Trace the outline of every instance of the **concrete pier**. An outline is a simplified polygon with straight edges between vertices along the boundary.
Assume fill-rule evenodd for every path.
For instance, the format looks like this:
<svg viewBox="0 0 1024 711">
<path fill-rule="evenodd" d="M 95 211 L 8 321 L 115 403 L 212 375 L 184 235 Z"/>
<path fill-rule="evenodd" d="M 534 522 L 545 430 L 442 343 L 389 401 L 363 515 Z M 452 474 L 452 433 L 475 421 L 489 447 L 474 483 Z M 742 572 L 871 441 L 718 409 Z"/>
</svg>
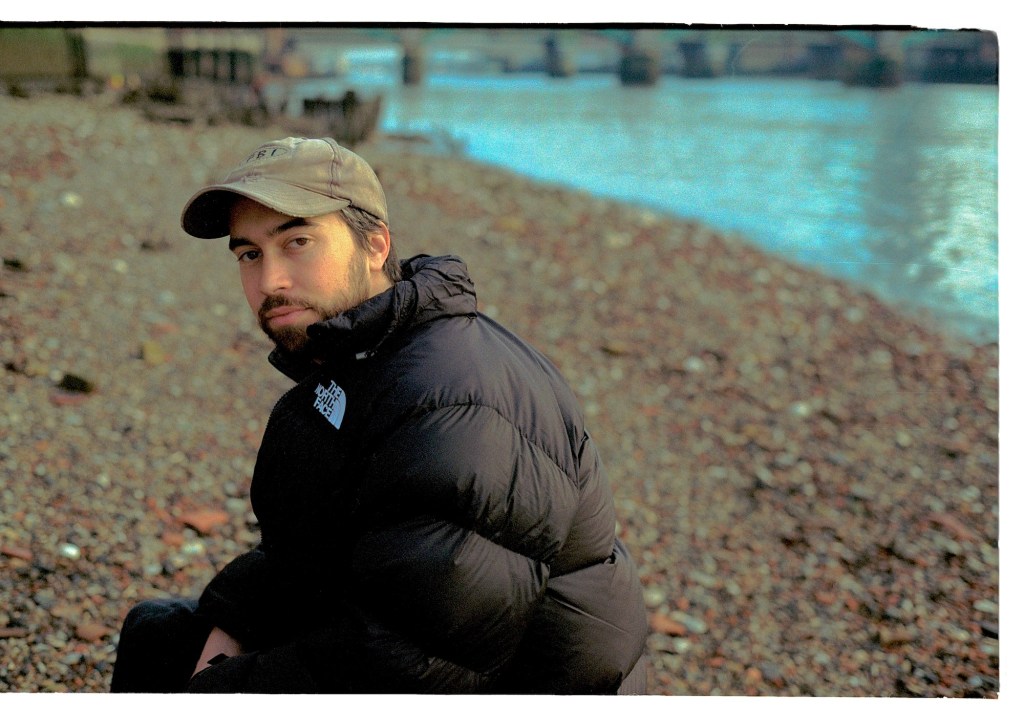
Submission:
<svg viewBox="0 0 1024 711">
<path fill-rule="evenodd" d="M 688 41 L 684 40 L 677 43 L 677 48 L 684 61 L 682 75 L 689 78 L 709 78 L 715 75 L 707 56 L 707 49 L 704 41 Z"/>
<path fill-rule="evenodd" d="M 652 85 L 656 83 L 660 74 L 660 67 L 656 54 L 651 50 L 635 47 L 624 47 L 619 72 L 621 83 L 625 85 Z"/>
<path fill-rule="evenodd" d="M 545 62 L 547 74 L 552 77 L 561 78 L 572 76 L 575 72 L 575 69 L 566 53 L 562 48 L 556 35 L 553 33 L 546 38 L 544 43 L 545 49 Z"/>
</svg>

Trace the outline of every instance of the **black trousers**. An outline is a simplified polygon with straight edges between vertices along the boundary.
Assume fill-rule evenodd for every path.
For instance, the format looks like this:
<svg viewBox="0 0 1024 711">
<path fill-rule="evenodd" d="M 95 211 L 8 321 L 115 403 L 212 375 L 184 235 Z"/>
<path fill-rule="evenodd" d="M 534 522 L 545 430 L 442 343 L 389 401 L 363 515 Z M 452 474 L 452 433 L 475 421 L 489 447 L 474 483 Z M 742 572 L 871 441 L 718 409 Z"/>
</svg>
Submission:
<svg viewBox="0 0 1024 711">
<path fill-rule="evenodd" d="M 212 627 L 195 616 L 196 600 L 175 599 L 147 601 L 136 605 L 128 614 L 122 627 L 111 685 L 111 693 L 169 693 L 184 692 Z M 647 687 L 647 661 L 642 657 L 620 686 L 618 695 L 644 695 Z"/>
<path fill-rule="evenodd" d="M 195 614 L 197 600 L 176 599 L 147 601 L 134 606 L 123 622 L 111 684 L 111 693 L 165 693 L 184 692 L 194 670 L 211 629 L 210 625 L 199 620 Z"/>
</svg>

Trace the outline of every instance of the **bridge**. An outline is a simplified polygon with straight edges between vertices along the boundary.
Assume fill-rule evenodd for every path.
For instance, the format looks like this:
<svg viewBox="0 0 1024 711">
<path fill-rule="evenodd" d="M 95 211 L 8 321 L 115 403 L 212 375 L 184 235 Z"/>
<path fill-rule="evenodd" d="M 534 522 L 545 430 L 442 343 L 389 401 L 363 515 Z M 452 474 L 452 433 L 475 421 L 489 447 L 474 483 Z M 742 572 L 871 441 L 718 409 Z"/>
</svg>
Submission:
<svg viewBox="0 0 1024 711">
<path fill-rule="evenodd" d="M 413 27 L 337 26 L 327 25 L 256 27 L 229 24 L 224 26 L 100 28 L 30 30 L 13 28 L 0 29 L 0 79 L 53 72 L 57 56 L 69 55 L 64 73 L 79 76 L 85 72 L 81 43 L 70 42 L 79 34 L 84 35 L 91 70 L 103 62 L 97 49 L 113 43 L 136 44 L 143 38 L 166 63 L 165 71 L 175 76 L 194 76 L 234 83 L 250 83 L 266 72 L 292 77 L 338 72 L 347 57 L 385 55 L 400 66 L 401 81 L 411 85 L 422 82 L 428 71 L 543 72 L 557 78 L 588 72 L 616 73 L 624 84 L 653 84 L 663 75 L 697 78 L 758 75 L 799 76 L 881 86 L 907 81 L 998 83 L 998 42 L 992 32 L 970 31 L 831 28 L 821 29 L 696 28 L 685 26 L 660 26 L 651 28 L 566 26 L 450 27 L 428 25 Z M 54 34 L 52 41 L 43 42 L 33 34 Z"/>
<path fill-rule="evenodd" d="M 894 84 L 906 80 L 996 83 L 998 75 L 998 45 L 994 34 L 988 32 L 884 29 L 767 29 L 745 28 L 698 29 L 681 26 L 646 28 L 612 27 L 424 27 L 307 27 L 282 30 L 278 46 L 313 57 L 327 57 L 345 47 L 364 45 L 388 46 L 401 53 L 403 81 L 410 85 L 422 82 L 431 56 L 460 54 L 465 62 L 502 71 L 543 71 L 556 78 L 588 71 L 617 72 L 623 84 L 651 84 L 664 73 L 696 78 L 753 74 L 796 75 L 878 85 Z"/>
</svg>

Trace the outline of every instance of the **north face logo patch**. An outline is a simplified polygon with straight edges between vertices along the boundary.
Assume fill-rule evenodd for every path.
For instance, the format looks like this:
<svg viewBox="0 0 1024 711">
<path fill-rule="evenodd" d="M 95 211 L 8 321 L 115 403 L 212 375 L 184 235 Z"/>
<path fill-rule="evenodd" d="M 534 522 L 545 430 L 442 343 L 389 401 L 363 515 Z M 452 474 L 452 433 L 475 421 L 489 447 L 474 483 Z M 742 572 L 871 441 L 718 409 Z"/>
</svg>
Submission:
<svg viewBox="0 0 1024 711">
<path fill-rule="evenodd" d="M 332 380 L 328 386 L 318 384 L 315 391 L 315 399 L 314 406 L 336 429 L 340 429 L 346 406 L 346 396 L 343 390 Z"/>
</svg>

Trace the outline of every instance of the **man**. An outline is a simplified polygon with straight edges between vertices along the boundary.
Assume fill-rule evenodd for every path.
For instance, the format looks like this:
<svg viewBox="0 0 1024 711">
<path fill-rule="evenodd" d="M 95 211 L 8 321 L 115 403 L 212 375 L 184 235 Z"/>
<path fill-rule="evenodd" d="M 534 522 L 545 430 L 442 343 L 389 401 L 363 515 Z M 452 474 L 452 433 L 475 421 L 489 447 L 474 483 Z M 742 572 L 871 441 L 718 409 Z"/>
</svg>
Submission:
<svg viewBox="0 0 1024 711">
<path fill-rule="evenodd" d="M 641 693 L 646 683 L 641 657 L 648 627 L 636 568 L 617 538 L 610 486 L 570 388 L 547 359 L 476 309 L 474 286 L 459 258 L 418 256 L 399 263 L 391 240 L 384 193 L 370 165 L 332 140 L 289 138 L 261 145 L 219 184 L 203 188 L 185 205 L 183 230 L 201 239 L 228 236 L 247 301 L 275 346 L 269 361 L 298 383 L 277 403 L 268 422 L 251 484 L 251 502 L 261 526 L 261 544 L 219 571 L 197 601 L 146 602 L 135 607 L 124 621 L 112 691 L 479 693 Z"/>
</svg>

